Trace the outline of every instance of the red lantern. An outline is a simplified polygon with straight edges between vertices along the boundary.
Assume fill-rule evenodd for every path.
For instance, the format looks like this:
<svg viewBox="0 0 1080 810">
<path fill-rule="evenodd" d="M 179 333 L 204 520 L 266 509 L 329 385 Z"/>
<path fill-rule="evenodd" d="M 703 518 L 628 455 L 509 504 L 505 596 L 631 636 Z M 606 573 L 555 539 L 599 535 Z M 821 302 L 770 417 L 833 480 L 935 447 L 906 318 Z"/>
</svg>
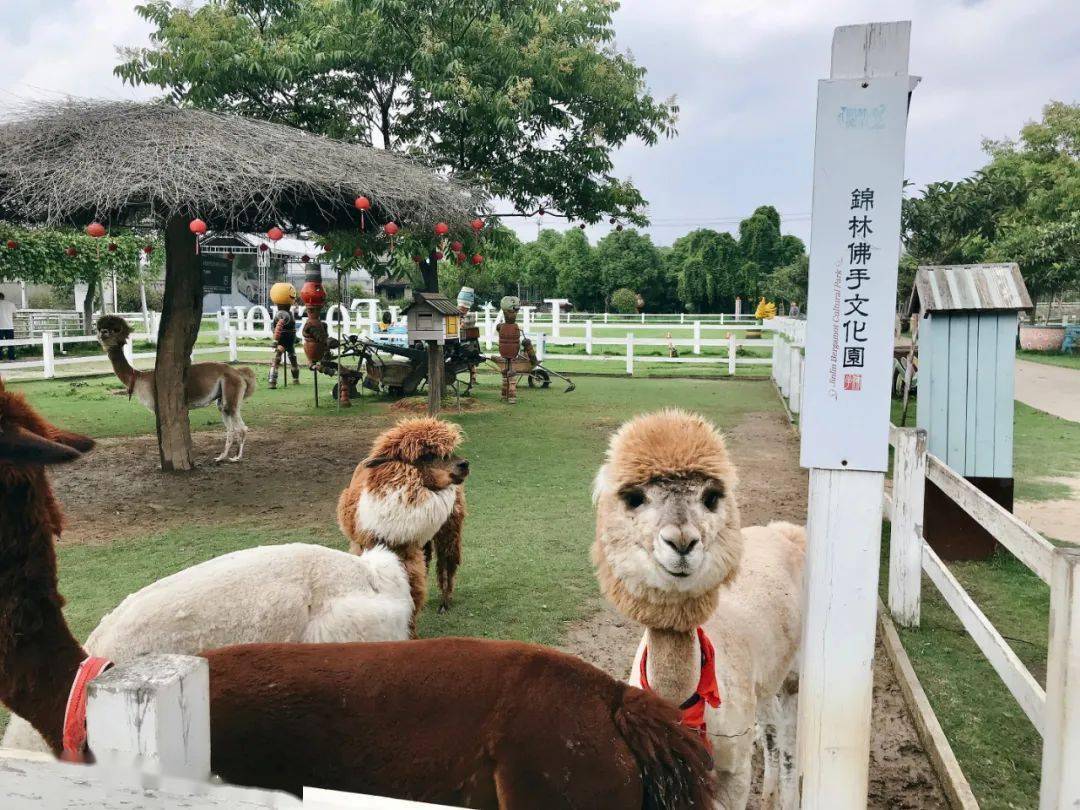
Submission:
<svg viewBox="0 0 1080 810">
<path fill-rule="evenodd" d="M 226 260 L 231 262 L 235 260 L 235 255 L 234 253 L 230 251 L 225 254 L 225 256 Z"/>
<path fill-rule="evenodd" d="M 353 253 L 354 257 L 359 258 L 363 256 L 363 250 L 358 247 L 354 249 Z"/>
<path fill-rule="evenodd" d="M 118 245 L 114 242 L 110 242 L 107 247 L 108 251 L 111 252 L 116 252 L 118 248 Z"/>
<path fill-rule="evenodd" d="M 309 256 L 305 254 L 301 257 L 301 261 L 305 264 L 310 263 L 311 260 Z"/>
<path fill-rule="evenodd" d="M 445 222 L 440 222 L 435 225 L 434 230 L 435 234 L 440 237 L 445 236 L 449 231 L 449 227 Z"/>
<path fill-rule="evenodd" d="M 436 251 L 433 255 L 435 260 L 437 261 L 441 261 L 444 257 L 443 253 L 439 251 Z"/>
<path fill-rule="evenodd" d="M 463 264 L 466 258 L 464 253 L 460 251 L 455 253 L 455 257 L 458 264 Z"/>
<path fill-rule="evenodd" d="M 10 250 L 14 250 L 18 248 L 18 242 L 14 240 L 8 240 L 6 243 L 6 247 Z"/>
<path fill-rule="evenodd" d="M 85 228 L 85 232 L 90 236 L 94 238 L 99 238 L 105 235 L 106 231 L 105 227 L 100 222 L 92 222 Z"/>
<path fill-rule="evenodd" d="M 422 262 L 422 257 L 419 255 L 414 255 L 411 257 L 414 262 L 414 263 L 419 264 Z"/>
<path fill-rule="evenodd" d="M 370 200 L 364 196 L 360 196 L 355 199 L 354 205 L 357 209 L 365 212 L 370 210 L 371 206 Z"/>
<path fill-rule="evenodd" d="M 194 234 L 198 236 L 205 234 L 207 227 L 206 223 L 203 220 L 196 218 L 189 223 L 189 230 Z"/>
<path fill-rule="evenodd" d="M 149 244 L 143 247 L 143 252 L 148 256 L 152 254 L 154 250 L 154 246 Z"/>
<path fill-rule="evenodd" d="M 472 265 L 480 265 L 484 260 L 482 255 L 478 254 L 474 254 L 472 257 Z"/>
<path fill-rule="evenodd" d="M 473 230 L 477 232 L 483 229 L 484 225 L 484 220 L 477 218 L 472 220 L 470 224 Z"/>
<path fill-rule="evenodd" d="M 332 244 L 330 243 L 326 243 L 323 247 L 323 251 L 326 252 L 330 252 L 332 249 Z"/>
<path fill-rule="evenodd" d="M 622 231 L 624 226 L 621 223 L 616 226 L 616 231 Z"/>
<path fill-rule="evenodd" d="M 270 248 L 267 244 L 263 243 L 261 243 L 259 247 L 260 252 L 266 252 L 270 250 Z"/>
<path fill-rule="evenodd" d="M 586 228 L 586 223 L 581 223 L 580 222 L 579 227 L 581 230 L 585 230 Z"/>
<path fill-rule="evenodd" d="M 267 236 L 271 241 L 275 242 L 283 238 L 284 234 L 282 230 L 279 227 L 275 226 L 267 231 Z"/>
<path fill-rule="evenodd" d="M 451 249 L 455 252 L 461 252 L 463 248 L 461 241 L 456 241 L 451 244 Z"/>
<path fill-rule="evenodd" d="M 66 255 L 73 258 L 77 256 L 77 251 L 74 246 L 69 246 L 64 251 Z"/>
<path fill-rule="evenodd" d="M 382 227 L 387 235 L 393 237 L 399 230 L 399 226 L 395 223 L 391 221 L 387 223 Z"/>
<path fill-rule="evenodd" d="M 538 210 L 538 215 L 542 218 L 545 214 L 545 210 L 543 206 L 540 206 Z"/>
</svg>

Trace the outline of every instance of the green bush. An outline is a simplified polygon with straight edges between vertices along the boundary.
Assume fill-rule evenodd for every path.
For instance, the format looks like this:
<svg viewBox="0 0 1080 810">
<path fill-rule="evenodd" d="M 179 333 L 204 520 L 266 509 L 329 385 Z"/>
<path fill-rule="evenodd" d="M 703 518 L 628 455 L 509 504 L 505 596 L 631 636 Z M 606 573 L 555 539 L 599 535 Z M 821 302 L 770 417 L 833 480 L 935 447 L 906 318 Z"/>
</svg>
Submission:
<svg viewBox="0 0 1080 810">
<path fill-rule="evenodd" d="M 631 314 L 636 311 L 637 303 L 637 296 L 635 292 L 626 288 L 619 288 L 614 291 L 611 296 L 611 306 L 614 311 L 621 314 Z"/>
</svg>

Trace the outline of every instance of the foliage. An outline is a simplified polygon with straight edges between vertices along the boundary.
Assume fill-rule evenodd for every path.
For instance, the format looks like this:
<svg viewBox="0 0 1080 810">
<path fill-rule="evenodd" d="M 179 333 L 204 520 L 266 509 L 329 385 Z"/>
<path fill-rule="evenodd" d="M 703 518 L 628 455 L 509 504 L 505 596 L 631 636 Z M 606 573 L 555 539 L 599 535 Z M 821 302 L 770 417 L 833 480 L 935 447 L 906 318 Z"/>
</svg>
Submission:
<svg viewBox="0 0 1080 810">
<path fill-rule="evenodd" d="M 599 241 L 595 249 L 595 253 L 600 289 L 605 296 L 612 296 L 619 288 L 630 288 L 643 297 L 646 306 L 655 311 L 668 311 L 676 305 L 677 300 L 673 284 L 668 283 L 667 268 L 650 237 L 633 229 L 613 230 Z"/>
<path fill-rule="evenodd" d="M 762 292 L 771 298 L 791 302 L 806 302 L 808 286 L 809 258 L 804 252 L 793 261 L 777 268 L 765 277 L 762 286 Z"/>
<path fill-rule="evenodd" d="M 1042 121 L 1026 124 L 1017 141 L 983 141 L 990 162 L 972 176 L 958 182 L 929 183 L 921 196 L 904 201 L 903 226 L 906 247 L 916 264 L 960 264 L 993 261 L 1017 261 L 1034 300 L 1059 290 L 1080 288 L 1080 105 L 1051 102 L 1044 108 Z"/>
<path fill-rule="evenodd" d="M 557 276 L 559 294 L 567 298 L 580 310 L 596 312 L 603 310 L 605 302 L 604 292 L 599 282 L 599 267 L 594 252 L 582 230 L 574 229 L 565 233 L 559 243 L 552 251 L 551 258 L 558 269 Z"/>
<path fill-rule="evenodd" d="M 710 229 L 698 229 L 676 240 L 667 259 L 669 274 L 675 277 L 678 297 L 686 309 L 693 312 L 733 311 L 735 295 L 747 293 L 742 289 L 740 270 L 742 263 L 739 245 L 732 235 L 726 232 L 717 232 Z"/>
<path fill-rule="evenodd" d="M 622 287 L 613 292 L 610 299 L 611 307 L 616 313 L 627 314 L 631 314 L 636 311 L 637 303 L 637 294 L 629 289 Z"/>
<path fill-rule="evenodd" d="M 655 101 L 645 83 L 645 70 L 613 46 L 612 16 L 618 5 L 608 0 L 478 0 L 469 4 L 422 0 L 374 0 L 346 3 L 335 0 L 213 0 L 195 7 L 154 0 L 137 7 L 138 13 L 155 27 L 150 48 L 128 48 L 115 72 L 127 82 L 167 88 L 175 102 L 281 121 L 311 131 L 414 154 L 526 210 L 545 203 L 576 219 L 595 221 L 608 214 L 643 223 L 641 194 L 631 183 L 612 176 L 611 151 L 633 137 L 650 144 L 674 132 L 677 108 L 673 101 Z"/>
</svg>

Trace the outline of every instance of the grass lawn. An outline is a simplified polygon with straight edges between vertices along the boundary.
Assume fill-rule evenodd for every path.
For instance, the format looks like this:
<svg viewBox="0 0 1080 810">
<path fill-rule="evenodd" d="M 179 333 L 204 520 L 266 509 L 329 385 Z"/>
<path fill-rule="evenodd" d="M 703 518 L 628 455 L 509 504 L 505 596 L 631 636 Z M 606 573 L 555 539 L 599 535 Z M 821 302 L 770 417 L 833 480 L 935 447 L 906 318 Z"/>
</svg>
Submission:
<svg viewBox="0 0 1080 810">
<path fill-rule="evenodd" d="M 598 593 L 587 557 L 595 528 L 590 498 L 591 484 L 611 431 L 627 418 L 644 411 L 672 405 L 698 410 L 724 427 L 736 424 L 747 413 L 781 408 L 768 382 L 638 379 L 593 377 L 581 380 L 575 393 L 525 391 L 515 408 L 499 407 L 495 385 L 482 386 L 478 397 L 487 410 L 446 415 L 463 426 L 468 440 L 463 450 L 472 463 L 464 557 L 453 611 L 439 616 L 431 605 L 419 622 L 422 636 L 467 635 L 558 642 L 568 623 L 588 615 L 596 607 Z M 103 545 L 59 544 L 60 587 L 67 600 L 66 614 L 80 639 L 126 595 L 168 574 L 231 550 L 272 543 L 299 541 L 343 546 L 332 513 L 318 529 L 266 528 L 245 524 L 242 516 L 228 526 L 200 524 L 196 510 L 189 524 Z M 143 408 L 115 396 L 120 384 L 110 377 L 95 380 L 38 382 L 15 385 L 49 418 L 70 429 L 103 438 L 151 433 L 154 420 Z M 386 414 L 388 405 L 367 403 L 350 411 L 310 408 L 310 384 L 272 393 L 261 387 L 244 416 L 252 427 L 294 417 L 315 432 L 322 420 L 361 419 Z M 192 413 L 193 427 L 219 429 L 217 412 L 207 409 Z M 263 509 L 259 480 L 251 480 L 251 516 Z"/>
<path fill-rule="evenodd" d="M 1032 361 L 1045 364 L 1067 367 L 1080 370 L 1080 353 L 1072 352 L 1073 353 L 1017 350 L 1017 359 Z"/>
</svg>

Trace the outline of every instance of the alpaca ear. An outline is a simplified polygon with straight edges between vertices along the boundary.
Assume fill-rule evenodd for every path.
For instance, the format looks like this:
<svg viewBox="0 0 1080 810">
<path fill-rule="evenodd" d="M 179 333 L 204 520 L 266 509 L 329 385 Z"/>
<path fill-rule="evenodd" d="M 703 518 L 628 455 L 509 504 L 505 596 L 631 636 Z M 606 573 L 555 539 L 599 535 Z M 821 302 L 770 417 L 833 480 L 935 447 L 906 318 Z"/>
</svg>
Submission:
<svg viewBox="0 0 1080 810">
<path fill-rule="evenodd" d="M 50 438 L 54 441 L 76 450 L 81 454 L 85 454 L 95 447 L 95 440 L 89 437 L 54 427 L 50 434 Z"/>
<path fill-rule="evenodd" d="M 374 468 L 386 463 L 392 462 L 394 459 L 389 457 L 381 456 L 379 457 L 373 457 L 366 459 L 362 462 L 364 467 L 369 469 Z"/>
<path fill-rule="evenodd" d="M 48 465 L 73 461 L 81 456 L 80 451 L 72 447 L 37 435 L 19 426 L 10 424 L 0 427 L 0 462 L 27 465 Z"/>
</svg>

